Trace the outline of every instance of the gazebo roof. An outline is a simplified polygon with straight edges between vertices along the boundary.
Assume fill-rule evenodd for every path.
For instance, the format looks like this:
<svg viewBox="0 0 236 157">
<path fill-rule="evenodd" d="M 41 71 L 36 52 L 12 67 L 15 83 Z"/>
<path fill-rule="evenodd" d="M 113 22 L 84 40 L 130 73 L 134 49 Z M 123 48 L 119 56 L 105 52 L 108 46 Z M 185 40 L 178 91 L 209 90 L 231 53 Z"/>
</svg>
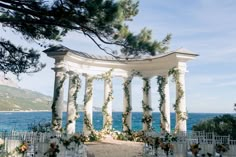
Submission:
<svg viewBox="0 0 236 157">
<path fill-rule="evenodd" d="M 194 53 L 189 50 L 182 48 L 177 49 L 177 50 L 164 53 L 153 56 L 131 57 L 127 58 L 128 57 L 117 56 L 117 58 L 110 56 L 106 56 L 94 55 L 74 50 L 68 48 L 62 45 L 58 45 L 45 50 L 43 51 L 50 57 L 56 59 L 56 62 L 63 59 L 63 66 L 69 70 L 77 71 L 81 73 L 86 73 L 99 74 L 112 68 L 116 70 L 117 75 L 127 75 L 133 70 L 141 72 L 147 76 L 154 76 L 160 74 L 167 73 L 170 68 L 183 66 L 186 70 L 185 63 L 186 62 L 193 59 L 199 55 Z"/>
</svg>

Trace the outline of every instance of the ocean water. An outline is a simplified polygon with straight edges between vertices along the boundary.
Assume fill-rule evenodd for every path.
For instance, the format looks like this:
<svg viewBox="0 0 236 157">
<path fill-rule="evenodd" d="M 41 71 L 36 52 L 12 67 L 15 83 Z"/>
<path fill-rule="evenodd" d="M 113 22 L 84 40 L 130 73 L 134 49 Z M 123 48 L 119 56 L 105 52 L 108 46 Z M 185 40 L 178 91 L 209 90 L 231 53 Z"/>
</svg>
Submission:
<svg viewBox="0 0 236 157">
<path fill-rule="evenodd" d="M 34 123 L 45 122 L 49 122 L 51 119 L 51 112 L 1 112 L 0 115 L 0 130 L 2 131 L 4 130 L 9 131 L 13 130 L 22 131 L 29 131 L 28 128 L 30 124 Z M 202 120 L 204 120 L 223 114 L 207 113 L 189 113 L 188 116 L 187 127 L 188 131 L 191 131 L 194 124 L 196 124 Z M 142 130 L 142 121 L 141 123 L 142 116 L 142 112 L 133 112 L 132 115 L 132 129 L 136 131 L 141 130 Z M 121 131 L 122 129 L 122 112 L 113 112 L 113 129 Z M 94 112 L 93 115 L 93 125 L 96 130 L 101 130 L 103 121 L 102 118 L 102 113 L 100 112 Z M 154 112 L 153 115 L 153 122 L 152 127 L 153 125 L 154 130 L 159 131 L 160 129 L 160 113 Z M 83 127 L 83 113 L 80 113 L 80 117 L 77 121 L 76 126 L 76 132 L 81 132 Z M 174 129 L 175 123 L 175 113 L 171 113 L 171 128 Z M 64 119 L 63 123 L 65 126 L 66 114 L 66 113 L 63 114 Z"/>
</svg>

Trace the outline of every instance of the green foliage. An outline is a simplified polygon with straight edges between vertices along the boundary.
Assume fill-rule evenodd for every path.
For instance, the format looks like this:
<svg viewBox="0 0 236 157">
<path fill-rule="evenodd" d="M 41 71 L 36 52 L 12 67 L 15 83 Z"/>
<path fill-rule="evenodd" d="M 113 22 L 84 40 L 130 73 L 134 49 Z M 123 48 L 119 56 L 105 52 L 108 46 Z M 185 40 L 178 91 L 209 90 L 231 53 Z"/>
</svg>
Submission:
<svg viewBox="0 0 236 157">
<path fill-rule="evenodd" d="M 60 93 L 61 90 L 63 86 L 64 82 L 66 79 L 66 75 L 64 72 L 61 77 L 57 78 L 60 79 L 58 83 L 58 86 L 57 86 L 55 91 L 53 100 L 51 108 L 52 110 L 52 127 L 54 131 L 62 131 L 62 117 L 58 115 L 59 113 L 58 114 L 57 103 L 59 98 L 62 93 Z M 63 111 L 58 111 L 61 112 Z"/>
<path fill-rule="evenodd" d="M 91 141 L 97 141 L 101 140 L 102 137 L 98 135 L 100 134 L 95 134 L 93 131 L 91 134 L 90 133 L 88 137 L 89 141 L 93 142 Z"/>
<path fill-rule="evenodd" d="M 110 70 L 104 74 L 103 73 L 102 78 L 105 80 L 103 81 L 107 81 L 104 83 L 107 83 L 110 89 L 110 90 L 102 107 L 102 112 L 105 117 L 105 121 L 103 126 L 103 130 L 108 133 L 111 131 L 112 123 L 112 117 L 107 111 L 108 105 L 113 99 L 113 93 L 112 78 L 111 74 L 113 70 L 112 68 L 111 70 Z"/>
<path fill-rule="evenodd" d="M 127 104 L 125 112 L 123 112 L 122 117 L 122 124 L 126 127 L 128 134 L 131 134 L 131 129 L 127 123 L 127 120 L 128 116 L 132 110 L 132 107 L 130 103 L 130 93 L 129 86 L 132 80 L 132 78 L 127 78 L 129 79 L 125 80 L 123 88 L 125 95 L 125 97 Z"/>
<path fill-rule="evenodd" d="M 45 64 L 40 63 L 39 60 L 40 55 L 37 51 L 33 49 L 29 49 L 23 48 L 19 46 L 17 47 L 9 41 L 4 39 L 0 38 L 0 71 L 4 72 L 5 73 L 11 72 L 16 75 L 18 76 L 21 73 L 29 73 L 36 72 L 40 71 L 44 66 L 45 68 Z"/>
<path fill-rule="evenodd" d="M 176 86 L 176 90 L 177 88 L 176 94 L 177 92 L 175 104 L 173 106 L 175 111 L 177 115 L 177 124 L 175 126 L 175 131 L 179 131 L 178 128 L 179 130 L 178 126 L 180 121 L 188 120 L 187 119 L 187 114 L 186 112 L 182 112 L 179 107 L 179 106 L 184 95 L 184 91 L 182 87 L 182 84 L 180 80 L 180 71 L 179 69 L 174 67 L 175 68 L 170 69 L 168 73 L 169 77 L 171 74 L 173 77 L 174 82 L 175 80 Z"/>
<path fill-rule="evenodd" d="M 231 138 L 235 140 L 236 138 L 236 117 L 229 114 L 224 114 L 226 115 L 217 116 L 211 119 L 206 120 L 202 121 L 197 124 L 193 126 L 192 130 L 194 131 L 198 131 L 213 132 L 217 134 L 218 135 L 230 135 Z"/>
<path fill-rule="evenodd" d="M 137 15 L 139 2 L 135 0 L 57 0 L 52 1 L 36 0 L 24 1 L 18 0 L 0 0 L 0 22 L 3 27 L 8 27 L 15 32 L 22 34 L 24 38 L 28 41 L 36 40 L 42 46 L 48 46 L 51 44 L 41 44 L 48 40 L 52 40 L 61 41 L 61 37 L 65 36 L 69 32 L 73 31 L 84 35 L 91 39 L 99 48 L 110 54 L 116 52 L 114 51 L 109 52 L 110 48 L 106 46 L 111 44 L 119 45 L 123 54 L 128 55 L 136 55 L 145 54 L 154 55 L 158 52 L 162 53 L 167 50 L 171 35 L 167 35 L 162 41 L 154 41 L 152 38 L 151 31 L 145 28 L 141 30 L 141 32 L 137 34 L 133 34 L 129 29 L 127 25 L 127 21 L 131 21 L 133 17 Z M 36 53 L 34 62 L 28 66 L 20 66 L 18 62 L 10 64 L 15 64 L 21 69 L 15 69 L 11 68 L 7 69 L 3 63 L 1 69 L 5 72 L 12 72 L 17 75 L 30 71 L 37 71 L 43 68 L 43 64 L 39 63 L 39 54 Z M 5 57 L 4 63 L 17 58 L 13 55 L 7 56 L 6 53 L 10 53 L 9 49 L 6 49 L 6 47 L 8 40 L 3 39 L 0 48 L 2 55 L 8 57 Z M 17 49 L 16 56 L 19 56 L 31 53 L 17 46 L 13 46 Z M 32 57 L 26 60 L 31 61 Z"/>
<path fill-rule="evenodd" d="M 160 95 L 159 112 L 160 110 L 161 117 L 163 121 L 163 122 L 167 122 L 167 119 L 162 109 L 163 105 L 165 105 L 166 101 L 165 89 L 165 85 L 166 85 L 168 80 L 166 80 L 168 79 L 162 76 L 158 76 L 157 79 L 158 88 L 158 92 Z M 161 124 L 161 129 L 167 131 L 163 126 L 163 124 Z"/>
<path fill-rule="evenodd" d="M 87 80 L 87 86 L 86 93 L 84 99 L 84 107 L 86 110 L 86 105 L 87 107 L 89 101 L 91 100 L 93 93 L 93 80 L 96 78 L 94 77 L 88 77 Z M 93 127 L 91 120 L 90 121 L 88 113 L 85 109 L 84 116 L 84 123 L 87 128 L 89 131 L 93 131 L 94 130 Z"/>
<path fill-rule="evenodd" d="M 152 129 L 151 125 L 152 121 L 152 115 L 146 114 L 145 113 L 146 112 L 152 111 L 152 109 L 150 105 L 151 104 L 148 104 L 143 101 L 142 102 L 142 107 L 144 112 L 143 115 L 142 119 L 142 123 L 143 123 L 147 124 L 147 129 L 150 130 Z M 150 80 L 147 78 L 143 78 L 143 80 L 145 83 L 144 82 L 143 92 L 145 95 L 145 97 L 148 97 L 149 93 L 150 95 L 149 91 L 151 87 L 150 86 Z"/>
<path fill-rule="evenodd" d="M 30 131 L 44 133 L 52 131 L 51 130 L 51 122 L 47 122 L 44 121 L 36 123 L 35 122 L 31 124 L 28 125 L 28 130 Z"/>
</svg>

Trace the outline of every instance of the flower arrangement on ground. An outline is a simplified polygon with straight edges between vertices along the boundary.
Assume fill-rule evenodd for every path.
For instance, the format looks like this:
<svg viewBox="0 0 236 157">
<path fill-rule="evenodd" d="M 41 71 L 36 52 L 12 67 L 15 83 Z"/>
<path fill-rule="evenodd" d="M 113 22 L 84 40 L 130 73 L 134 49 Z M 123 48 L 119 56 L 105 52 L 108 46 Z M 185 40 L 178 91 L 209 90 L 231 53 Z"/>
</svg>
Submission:
<svg viewBox="0 0 236 157">
<path fill-rule="evenodd" d="M 156 157 L 158 153 L 157 154 L 158 150 L 159 146 L 160 146 L 161 140 L 159 137 L 146 136 L 144 139 L 144 141 L 147 145 L 147 146 L 152 148 L 154 150 L 155 154 Z"/>
<path fill-rule="evenodd" d="M 173 142 L 176 142 L 177 141 L 177 137 L 170 134 L 171 133 L 166 132 L 163 137 L 160 138 L 160 147 L 163 151 L 164 150 L 165 153 L 167 157 L 170 155 L 168 154 L 173 155 L 174 147 Z"/>
<path fill-rule="evenodd" d="M 24 141 L 17 147 L 16 148 L 16 152 L 20 154 L 22 154 L 23 157 L 27 151 L 29 147 L 29 143 L 28 143 Z"/>
<path fill-rule="evenodd" d="M 94 130 L 90 132 L 92 133 L 90 134 L 89 134 L 86 141 L 91 141 L 89 142 L 96 141 L 100 141 L 104 136 L 105 135 L 101 133 L 103 132 L 99 132 Z"/>
<path fill-rule="evenodd" d="M 198 157 L 196 156 L 198 155 L 200 150 L 202 149 L 198 146 L 200 146 L 199 142 L 198 144 L 193 143 L 195 144 L 191 144 L 190 146 L 190 150 L 193 156 L 194 154 L 194 157 Z"/>
<path fill-rule="evenodd" d="M 50 146 L 48 150 L 46 150 L 48 151 L 44 153 L 44 156 L 53 157 L 57 157 L 57 154 L 61 151 L 59 149 L 59 145 L 55 143 L 57 142 L 52 142 L 51 144 L 50 142 Z"/>
<path fill-rule="evenodd" d="M 62 138 L 58 139 L 61 141 L 59 142 L 63 144 L 63 147 L 64 145 L 66 149 L 72 149 L 68 147 L 72 144 L 70 143 L 74 143 L 79 146 L 79 145 L 84 143 L 84 142 L 88 140 L 88 137 L 87 137 L 82 134 L 75 134 L 73 135 L 69 138 L 64 139 Z"/>
<path fill-rule="evenodd" d="M 220 154 L 221 155 L 229 150 L 229 145 L 227 144 L 216 144 L 215 147 L 216 153 Z"/>
<path fill-rule="evenodd" d="M 143 142 L 145 137 L 144 132 L 145 131 L 131 132 L 125 132 L 113 131 L 115 132 L 111 132 L 111 137 L 112 135 L 113 139 L 120 140 L 128 141 Z"/>
</svg>

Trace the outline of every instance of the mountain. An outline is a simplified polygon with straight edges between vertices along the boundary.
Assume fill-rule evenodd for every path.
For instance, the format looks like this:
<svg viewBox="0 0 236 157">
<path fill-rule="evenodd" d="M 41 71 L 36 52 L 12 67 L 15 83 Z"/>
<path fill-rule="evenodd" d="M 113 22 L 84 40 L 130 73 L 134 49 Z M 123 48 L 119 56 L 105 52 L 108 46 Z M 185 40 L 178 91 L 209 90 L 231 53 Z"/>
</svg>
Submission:
<svg viewBox="0 0 236 157">
<path fill-rule="evenodd" d="M 41 94 L 41 93 L 29 90 L 20 88 L 18 84 L 9 78 L 5 78 L 5 77 L 0 75 L 0 111 L 37 111 L 42 110 L 47 111 L 51 111 L 51 109 L 52 97 Z M 99 112 L 102 110 L 100 107 L 96 107 L 94 106 L 92 111 Z M 81 112 L 83 109 L 83 105 L 79 105 L 78 108 Z M 64 106 L 64 111 L 66 111 L 66 102 L 64 102 Z"/>
<path fill-rule="evenodd" d="M 0 85 L 0 111 L 14 111 L 25 110 L 29 111 L 36 110 L 50 110 L 51 106 L 51 102 L 52 98 L 48 96 L 46 96 L 38 92 L 36 92 L 24 89 L 18 88 L 2 85 Z"/>
<path fill-rule="evenodd" d="M 13 82 L 10 78 L 6 79 L 2 79 L 0 75 L 0 111 L 47 111 L 51 111 L 51 109 L 52 97 L 41 94 L 41 93 L 29 90 L 20 88 L 17 84 L 18 83 Z M 99 112 L 102 110 L 100 107 L 96 107 L 94 106 L 92 111 Z M 83 105 L 79 105 L 78 108 L 81 112 L 83 109 Z M 64 102 L 65 104 L 64 111 L 66 111 L 66 102 Z"/>
<path fill-rule="evenodd" d="M 21 89 L 18 84 L 11 79 L 4 76 L 0 75 L 0 111 L 10 111 L 29 110 L 27 111 L 36 110 L 50 110 L 50 102 L 52 99 L 51 97 L 43 95 L 43 94 L 36 92 L 24 89 Z"/>
</svg>

